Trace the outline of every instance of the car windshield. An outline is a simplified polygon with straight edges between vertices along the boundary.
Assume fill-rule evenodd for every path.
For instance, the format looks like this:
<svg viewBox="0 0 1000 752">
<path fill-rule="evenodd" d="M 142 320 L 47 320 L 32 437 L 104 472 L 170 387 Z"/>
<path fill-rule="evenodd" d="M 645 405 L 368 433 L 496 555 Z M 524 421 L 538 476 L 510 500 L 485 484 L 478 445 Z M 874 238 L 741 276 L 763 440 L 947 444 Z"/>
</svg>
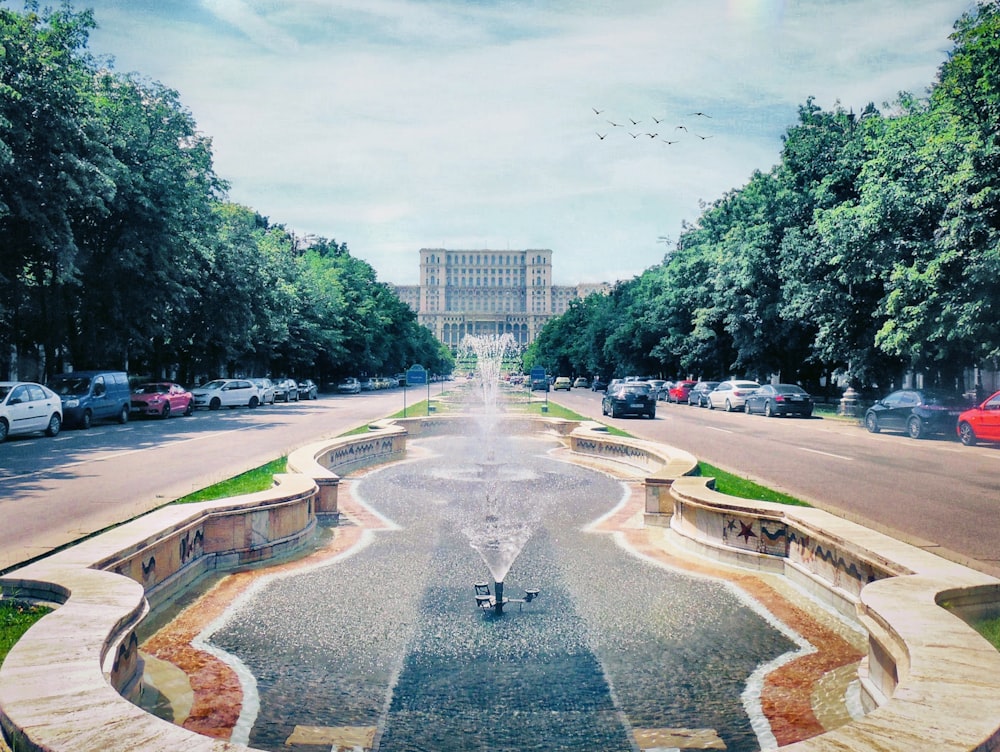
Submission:
<svg viewBox="0 0 1000 752">
<path fill-rule="evenodd" d="M 90 383 L 90 379 L 85 377 L 66 377 L 68 378 L 54 379 L 49 384 L 50 388 L 59 395 L 72 395 L 84 393 L 88 391 Z"/>
<path fill-rule="evenodd" d="M 947 392 L 929 390 L 922 392 L 923 404 L 927 405 L 948 407 L 955 406 L 963 406 L 967 401 L 960 395 Z"/>
<path fill-rule="evenodd" d="M 628 384 L 620 388 L 619 392 L 623 394 L 648 394 L 650 390 L 649 386 L 644 384 Z"/>
<path fill-rule="evenodd" d="M 220 389 L 226 384 L 226 380 L 213 380 L 201 386 L 200 388 L 206 390 L 215 390 Z"/>
<path fill-rule="evenodd" d="M 169 391 L 169 387 L 164 384 L 147 384 L 139 387 L 135 390 L 135 393 L 140 394 L 155 394 L 166 393 Z"/>
<path fill-rule="evenodd" d="M 782 394 L 806 394 L 805 390 L 796 385 L 780 384 L 775 387 L 775 391 Z"/>
</svg>

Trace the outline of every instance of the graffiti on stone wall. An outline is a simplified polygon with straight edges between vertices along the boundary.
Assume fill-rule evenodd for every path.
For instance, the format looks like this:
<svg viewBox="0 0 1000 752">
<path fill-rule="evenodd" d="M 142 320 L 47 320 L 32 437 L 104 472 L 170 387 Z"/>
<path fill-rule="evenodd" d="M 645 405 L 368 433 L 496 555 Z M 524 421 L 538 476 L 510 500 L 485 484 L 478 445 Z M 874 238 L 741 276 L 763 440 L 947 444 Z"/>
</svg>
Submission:
<svg viewBox="0 0 1000 752">
<path fill-rule="evenodd" d="M 788 556 L 788 545 L 789 537 L 787 525 L 779 521 L 756 518 L 744 518 L 728 515 L 723 515 L 722 539 L 727 545 L 764 554 L 782 557 Z"/>
<path fill-rule="evenodd" d="M 891 576 L 891 573 L 857 557 L 798 532 L 792 531 L 790 537 L 789 558 L 836 587 L 840 588 L 856 596 L 864 586 L 873 581 Z"/>
<path fill-rule="evenodd" d="M 650 454 L 645 450 L 625 444 L 602 442 L 585 439 L 579 439 L 576 444 L 577 451 L 615 459 L 647 459 Z"/>
<path fill-rule="evenodd" d="M 329 469 L 335 469 L 340 466 L 362 462 L 370 462 L 376 459 L 394 454 L 395 440 L 391 437 L 381 437 L 375 439 L 343 445 L 337 448 L 328 455 Z"/>
</svg>

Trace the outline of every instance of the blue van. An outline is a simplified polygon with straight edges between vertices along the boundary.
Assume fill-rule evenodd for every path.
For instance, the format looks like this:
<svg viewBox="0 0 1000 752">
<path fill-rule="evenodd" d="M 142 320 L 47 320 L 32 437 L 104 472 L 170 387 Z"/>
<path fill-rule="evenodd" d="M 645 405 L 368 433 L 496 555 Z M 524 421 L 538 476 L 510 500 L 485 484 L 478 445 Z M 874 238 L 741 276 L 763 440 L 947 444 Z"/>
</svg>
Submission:
<svg viewBox="0 0 1000 752">
<path fill-rule="evenodd" d="M 128 422 L 131 406 L 129 381 L 126 373 L 118 371 L 76 371 L 53 376 L 46 385 L 61 397 L 64 425 L 88 429 L 94 421 L 113 419 L 122 424 Z"/>
</svg>

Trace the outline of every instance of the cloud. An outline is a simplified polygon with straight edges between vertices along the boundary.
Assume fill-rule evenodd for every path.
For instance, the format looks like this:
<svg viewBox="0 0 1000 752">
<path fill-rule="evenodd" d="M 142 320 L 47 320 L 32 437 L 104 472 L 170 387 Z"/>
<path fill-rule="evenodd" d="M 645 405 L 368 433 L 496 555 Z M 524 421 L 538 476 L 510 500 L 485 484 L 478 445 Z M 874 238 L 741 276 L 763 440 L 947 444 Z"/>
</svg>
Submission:
<svg viewBox="0 0 1000 752">
<path fill-rule="evenodd" d="M 662 234 L 677 237 L 682 220 L 697 220 L 700 200 L 711 201 L 746 182 L 754 169 L 767 170 L 780 159 L 781 136 L 811 94 L 822 107 L 880 105 L 901 90 L 923 92 L 946 55 L 952 23 L 973 4 L 960 0 L 828 0 L 824 2 L 631 0 L 620 3 L 375 0 L 201 0 L 199 17 L 187 0 L 162 5 L 95 0 L 99 29 L 90 46 L 175 88 L 214 143 L 217 171 L 232 184 L 232 198 L 302 233 L 321 234 L 345 242 L 390 282 L 416 282 L 418 248 L 452 243 L 553 248 L 556 281 L 609 279 L 638 273 L 663 258 Z M 671 146 L 647 137 L 631 138 L 606 120 L 642 119 L 641 132 L 659 132 L 680 142 Z M 712 119 L 690 117 L 696 109 L 711 113 Z"/>
</svg>

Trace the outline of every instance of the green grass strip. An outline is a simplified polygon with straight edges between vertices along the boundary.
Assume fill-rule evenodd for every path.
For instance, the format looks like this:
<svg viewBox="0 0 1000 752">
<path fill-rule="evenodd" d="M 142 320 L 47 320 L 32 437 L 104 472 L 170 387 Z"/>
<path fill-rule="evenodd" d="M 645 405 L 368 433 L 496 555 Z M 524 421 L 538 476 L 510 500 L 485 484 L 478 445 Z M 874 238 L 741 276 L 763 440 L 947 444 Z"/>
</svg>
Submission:
<svg viewBox="0 0 1000 752">
<path fill-rule="evenodd" d="M 178 499 L 175 503 L 191 503 L 212 500 L 262 491 L 271 488 L 274 484 L 273 475 L 286 472 L 287 464 L 287 457 L 281 457 L 266 464 Z"/>
<path fill-rule="evenodd" d="M 0 665 L 12 647 L 31 626 L 52 610 L 46 607 L 26 605 L 13 600 L 0 600 Z"/>
<path fill-rule="evenodd" d="M 995 617 L 979 620 L 972 623 L 973 627 L 997 649 L 1000 650 L 1000 615 Z"/>
<path fill-rule="evenodd" d="M 699 475 L 715 477 L 715 490 L 724 494 L 742 498 L 780 503 L 795 506 L 809 507 L 811 505 L 797 498 L 763 486 L 748 479 L 726 471 L 704 462 L 699 462 Z"/>
</svg>

